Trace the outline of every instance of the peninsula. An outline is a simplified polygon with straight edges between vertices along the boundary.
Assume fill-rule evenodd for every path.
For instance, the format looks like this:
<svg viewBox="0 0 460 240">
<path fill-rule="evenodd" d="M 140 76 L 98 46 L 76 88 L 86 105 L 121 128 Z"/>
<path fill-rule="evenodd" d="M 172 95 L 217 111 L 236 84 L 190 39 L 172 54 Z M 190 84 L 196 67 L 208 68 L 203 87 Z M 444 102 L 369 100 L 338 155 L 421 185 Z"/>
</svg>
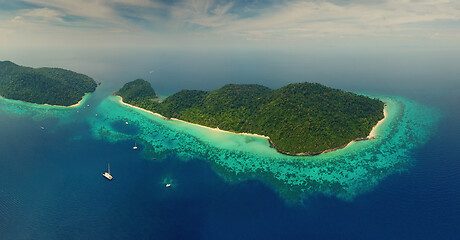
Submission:
<svg viewBox="0 0 460 240">
<path fill-rule="evenodd" d="M 160 114 L 166 118 L 175 118 L 188 122 L 237 133 L 250 133 L 268 136 L 271 145 L 276 148 L 279 152 L 290 155 L 314 155 L 344 147 L 352 141 L 367 139 L 372 129 L 384 116 L 384 103 L 379 100 L 332 88 L 316 83 L 294 83 L 275 90 L 264 86 L 252 84 L 247 85 L 229 84 L 213 91 L 183 90 L 172 95 L 160 102 L 149 82 L 140 79 L 124 84 L 115 94 L 121 97 L 125 103 Z"/>
<path fill-rule="evenodd" d="M 85 75 L 71 71 L 59 68 L 33 68 L 20 66 L 10 61 L 0 61 L 0 96 L 10 99 L 34 103 L 64 106 L 69 106 L 77 104 L 83 97 L 87 93 L 94 92 L 97 86 L 96 82 L 91 78 Z"/>
</svg>

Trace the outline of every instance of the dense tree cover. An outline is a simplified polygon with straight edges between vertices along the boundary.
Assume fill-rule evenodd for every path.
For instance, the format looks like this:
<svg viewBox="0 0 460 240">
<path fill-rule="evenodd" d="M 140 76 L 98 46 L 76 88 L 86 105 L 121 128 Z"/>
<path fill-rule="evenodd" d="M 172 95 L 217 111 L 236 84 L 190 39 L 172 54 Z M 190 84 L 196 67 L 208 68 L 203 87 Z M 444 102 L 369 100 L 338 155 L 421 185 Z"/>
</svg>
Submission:
<svg viewBox="0 0 460 240">
<path fill-rule="evenodd" d="M 163 102 L 155 101 L 156 95 L 148 82 L 141 80 L 136 80 L 141 88 L 136 88 L 136 91 L 124 91 L 129 88 L 131 83 L 126 84 L 117 94 L 124 98 L 125 102 L 159 113 L 168 118 L 174 117 L 182 120 L 207 126 L 235 132 L 244 132 L 260 134 L 268 136 L 280 151 L 292 154 L 307 152 L 314 153 L 342 146 L 353 140 L 367 137 L 373 127 L 383 116 L 384 103 L 378 100 L 314 83 L 301 83 L 291 84 L 276 90 L 272 90 L 266 87 L 258 85 L 242 85 L 230 84 L 211 92 L 183 90 L 166 98 Z M 145 95 L 146 91 L 150 95 Z"/>
<path fill-rule="evenodd" d="M 32 68 L 17 65 L 9 61 L 0 61 L 0 95 L 6 98 L 41 104 L 48 104 L 66 106 L 72 105 L 78 103 L 87 92 L 94 92 L 97 86 L 96 82 L 91 78 L 85 75 L 73 72 L 68 70 L 57 68 Z"/>
</svg>

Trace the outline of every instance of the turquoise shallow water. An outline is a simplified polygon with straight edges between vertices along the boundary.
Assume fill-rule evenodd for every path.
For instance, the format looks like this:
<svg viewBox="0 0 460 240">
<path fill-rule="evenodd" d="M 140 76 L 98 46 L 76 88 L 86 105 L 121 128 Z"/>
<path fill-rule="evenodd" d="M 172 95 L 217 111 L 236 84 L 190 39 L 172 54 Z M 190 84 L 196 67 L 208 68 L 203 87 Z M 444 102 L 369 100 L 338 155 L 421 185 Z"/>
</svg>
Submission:
<svg viewBox="0 0 460 240">
<path fill-rule="evenodd" d="M 441 115 L 435 110 L 404 98 L 379 96 L 387 105 L 387 118 L 377 130 L 378 139 L 356 142 L 343 149 L 315 156 L 302 157 L 282 155 L 269 146 L 268 142 L 265 138 L 221 132 L 173 120 L 167 120 L 149 113 L 122 105 L 118 97 L 110 96 L 103 100 L 94 111 L 99 115 L 91 115 L 88 119 L 93 133 L 96 138 L 113 142 L 132 139 L 142 146 L 142 154 L 153 161 L 159 161 L 172 153 L 184 160 L 195 158 L 206 159 L 220 175 L 230 182 L 256 178 L 261 180 L 273 188 L 289 201 L 296 201 L 318 192 L 334 196 L 346 200 L 351 200 L 358 195 L 370 190 L 388 175 L 406 170 L 412 165 L 411 150 L 425 143 L 431 136 Z M 137 126 L 135 135 L 127 133 L 113 127 L 115 123 L 122 121 Z"/>
<path fill-rule="evenodd" d="M 209 53 L 203 50 L 187 53 L 166 48 L 164 52 L 126 49 L 53 50 L 43 49 L 34 53 L 28 50 L 4 52 L 4 57 L 24 65 L 61 67 L 85 73 L 103 83 L 83 107 L 76 109 L 56 109 L 0 100 L 0 229 L 0 239 L 211 239 L 382 239 L 460 239 L 460 152 L 459 67 L 460 54 L 450 50 L 432 54 L 431 50 L 421 52 L 409 50 L 394 55 L 355 51 L 351 53 L 299 52 L 288 54 L 264 50 L 258 53 L 250 50 Z M 298 81 L 313 81 L 348 91 L 379 93 L 386 96 L 403 96 L 407 98 L 389 97 L 399 103 L 403 111 L 394 121 L 401 126 L 380 130 L 388 133 L 389 138 L 373 144 L 361 142 L 342 150 L 313 158 L 291 158 L 280 155 L 268 148 L 264 139 L 239 137 L 239 141 L 232 135 L 224 142 L 224 135 L 211 136 L 211 131 L 184 129 L 177 123 L 163 121 L 124 107 L 107 97 L 126 83 L 140 77 L 148 80 L 158 93 L 173 93 L 184 89 L 215 90 L 228 83 L 256 83 L 275 89 Z M 115 179 L 109 182 L 101 176 L 109 160 Z M 426 105 L 442 110 L 443 115 L 438 125 L 439 114 Z M 285 199 L 294 201 L 303 197 L 307 198 L 299 204 L 291 204 Z M 135 140 L 139 147 L 138 151 L 131 150 Z M 236 152 L 237 147 L 255 152 Z M 143 138 L 157 144 L 154 149 Z M 164 188 L 166 182 L 172 182 L 174 187 Z M 108 132 L 97 132 L 105 127 Z"/>
<path fill-rule="evenodd" d="M 9 115 L 29 116 L 38 121 L 48 118 L 59 118 L 61 124 L 68 124 L 77 121 L 88 121 L 94 137 L 112 142 L 124 140 L 133 140 L 142 145 L 140 149 L 144 157 L 153 161 L 161 161 L 164 157 L 173 154 L 186 161 L 192 158 L 206 159 L 222 177 L 231 182 L 254 178 L 262 180 L 282 195 L 286 200 L 295 201 L 319 192 L 334 196 L 346 200 L 351 200 L 358 195 L 370 190 L 388 175 L 406 170 L 412 165 L 411 150 L 425 143 L 434 131 L 440 115 L 438 111 L 406 99 L 395 97 L 378 97 L 386 102 L 387 119 L 380 125 L 376 132 L 378 139 L 356 142 L 343 149 L 315 156 L 300 157 L 280 154 L 274 148 L 270 148 L 267 140 L 261 137 L 241 135 L 218 131 L 174 120 L 166 120 L 161 117 L 120 104 L 118 97 L 110 96 L 102 100 L 90 114 L 83 114 L 88 107 L 87 102 L 91 95 L 88 95 L 80 106 L 72 108 L 45 106 L 0 98 L 0 108 Z"/>
<path fill-rule="evenodd" d="M 87 101 L 91 98 L 92 94 L 86 94 L 83 98 L 82 102 L 78 106 L 72 107 L 66 107 L 52 106 L 32 103 L 24 102 L 16 100 L 7 99 L 0 96 L 0 109 L 11 116 L 23 117 L 26 116 L 31 116 L 33 119 L 38 120 L 55 117 L 63 119 L 75 113 L 79 113 L 81 109 L 87 107 Z"/>
</svg>

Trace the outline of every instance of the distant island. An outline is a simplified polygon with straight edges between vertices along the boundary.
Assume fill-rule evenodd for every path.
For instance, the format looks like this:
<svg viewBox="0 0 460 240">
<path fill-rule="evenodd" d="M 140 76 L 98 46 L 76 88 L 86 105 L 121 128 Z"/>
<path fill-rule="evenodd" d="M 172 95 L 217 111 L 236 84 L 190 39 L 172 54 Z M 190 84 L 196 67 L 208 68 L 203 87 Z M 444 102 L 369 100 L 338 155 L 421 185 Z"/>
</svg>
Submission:
<svg viewBox="0 0 460 240">
<path fill-rule="evenodd" d="M 282 153 L 292 155 L 315 155 L 324 152 L 342 148 L 352 141 L 367 139 L 372 129 L 384 116 L 384 103 L 379 100 L 332 88 L 316 83 L 294 83 L 275 90 L 264 86 L 252 84 L 247 85 L 229 84 L 213 91 L 183 90 L 172 95 L 160 102 L 150 83 L 140 78 L 125 85 L 114 94 L 122 97 L 122 101 L 131 105 L 160 114 L 166 118 L 175 118 L 188 122 L 237 133 L 249 133 L 267 136 L 272 146 Z"/>
<path fill-rule="evenodd" d="M 64 106 L 69 106 L 77 104 L 83 97 L 87 93 L 94 92 L 97 86 L 96 82 L 91 78 L 85 75 L 71 71 L 59 68 L 33 68 L 20 66 L 10 61 L 0 61 L 0 96 L 10 99 L 34 103 Z"/>
</svg>

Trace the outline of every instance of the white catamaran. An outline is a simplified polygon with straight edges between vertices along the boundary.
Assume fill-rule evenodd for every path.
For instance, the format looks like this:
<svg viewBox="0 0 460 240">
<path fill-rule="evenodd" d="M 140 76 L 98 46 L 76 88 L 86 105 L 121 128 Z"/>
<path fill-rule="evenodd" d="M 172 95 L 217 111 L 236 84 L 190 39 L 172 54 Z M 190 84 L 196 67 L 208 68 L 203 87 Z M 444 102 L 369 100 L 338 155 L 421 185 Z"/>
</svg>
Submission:
<svg viewBox="0 0 460 240">
<path fill-rule="evenodd" d="M 113 178 L 113 177 L 110 173 L 110 165 L 108 162 L 108 172 L 106 172 L 102 173 L 103 176 L 109 180 L 112 180 Z"/>
</svg>

